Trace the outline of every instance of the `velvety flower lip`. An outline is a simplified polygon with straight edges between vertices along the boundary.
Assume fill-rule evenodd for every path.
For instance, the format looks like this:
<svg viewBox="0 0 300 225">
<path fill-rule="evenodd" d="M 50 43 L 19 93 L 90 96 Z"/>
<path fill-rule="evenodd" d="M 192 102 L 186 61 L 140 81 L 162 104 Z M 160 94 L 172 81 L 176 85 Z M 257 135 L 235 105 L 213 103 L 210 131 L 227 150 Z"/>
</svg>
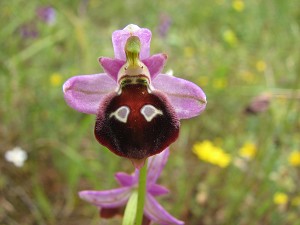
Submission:
<svg viewBox="0 0 300 225">
<path fill-rule="evenodd" d="M 147 185 L 146 187 L 147 191 L 145 202 L 144 214 L 147 218 L 156 223 L 163 225 L 181 225 L 185 223 L 177 219 L 172 216 L 155 200 L 154 196 L 162 195 L 168 193 L 168 189 L 160 185 L 156 184 L 156 182 L 166 163 L 169 155 L 169 150 L 168 148 L 158 154 L 149 158 L 148 164 Z M 121 187 L 114 189 L 102 191 L 98 191 L 88 190 L 79 192 L 79 197 L 97 206 L 102 210 L 109 209 L 116 211 L 119 208 L 125 206 L 132 193 L 136 190 L 138 183 L 139 171 L 137 168 L 133 174 L 129 174 L 121 172 L 117 173 L 115 176 L 117 180 Z"/>
</svg>

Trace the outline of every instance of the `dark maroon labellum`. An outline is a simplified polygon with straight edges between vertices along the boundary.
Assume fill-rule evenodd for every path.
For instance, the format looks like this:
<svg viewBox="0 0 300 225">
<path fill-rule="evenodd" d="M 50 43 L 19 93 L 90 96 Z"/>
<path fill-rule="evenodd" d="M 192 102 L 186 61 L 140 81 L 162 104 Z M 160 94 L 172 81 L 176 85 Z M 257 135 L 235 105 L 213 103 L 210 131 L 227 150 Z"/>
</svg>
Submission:
<svg viewBox="0 0 300 225">
<path fill-rule="evenodd" d="M 153 91 L 149 93 L 147 84 L 137 83 L 133 84 L 129 82 L 122 87 L 121 93 L 111 95 L 105 99 L 104 103 L 98 113 L 94 131 L 97 139 L 100 143 L 116 154 L 125 157 L 135 159 L 142 159 L 159 153 L 177 139 L 179 132 L 179 128 L 180 124 L 176 114 L 173 108 L 168 101 L 167 97 L 162 93 L 158 91 Z"/>
</svg>

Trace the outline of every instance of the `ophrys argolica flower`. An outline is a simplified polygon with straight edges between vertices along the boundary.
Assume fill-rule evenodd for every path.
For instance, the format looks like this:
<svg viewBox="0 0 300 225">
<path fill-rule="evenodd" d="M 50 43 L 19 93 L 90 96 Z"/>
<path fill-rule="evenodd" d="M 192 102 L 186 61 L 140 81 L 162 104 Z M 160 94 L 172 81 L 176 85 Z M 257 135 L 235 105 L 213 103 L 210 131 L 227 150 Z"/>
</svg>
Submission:
<svg viewBox="0 0 300 225">
<path fill-rule="evenodd" d="M 180 119 L 186 119 L 199 115 L 204 109 L 206 105 L 206 98 L 204 92 L 194 83 L 172 76 L 161 73 L 167 58 L 166 54 L 158 54 L 150 56 L 151 31 L 134 25 L 129 25 L 122 30 L 115 31 L 112 36 L 115 58 L 100 57 L 99 61 L 103 68 L 105 73 L 76 76 L 71 78 L 64 84 L 63 88 L 66 101 L 70 106 L 80 112 L 97 115 L 94 133 L 99 142 L 117 155 L 131 159 L 136 167 L 141 167 L 147 157 L 157 154 L 162 151 L 177 139 L 179 131 Z"/>
</svg>

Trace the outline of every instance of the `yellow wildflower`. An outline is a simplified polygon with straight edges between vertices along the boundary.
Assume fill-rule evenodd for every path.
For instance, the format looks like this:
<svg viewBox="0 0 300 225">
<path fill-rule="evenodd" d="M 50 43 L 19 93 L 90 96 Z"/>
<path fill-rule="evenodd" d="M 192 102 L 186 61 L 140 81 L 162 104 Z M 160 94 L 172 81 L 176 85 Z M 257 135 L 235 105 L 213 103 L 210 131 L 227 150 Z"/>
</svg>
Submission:
<svg viewBox="0 0 300 225">
<path fill-rule="evenodd" d="M 239 155 L 244 158 L 251 159 L 253 159 L 255 156 L 257 152 L 257 150 L 256 145 L 250 142 L 246 142 L 239 150 Z"/>
<path fill-rule="evenodd" d="M 290 152 L 292 153 L 290 154 L 288 159 L 291 166 L 296 166 L 294 167 L 299 166 L 300 166 L 300 151 L 292 151 L 294 152 Z"/>
<path fill-rule="evenodd" d="M 187 58 L 192 58 L 195 54 L 194 48 L 190 47 L 185 47 L 184 50 L 184 56 Z"/>
<path fill-rule="evenodd" d="M 264 72 L 265 71 L 267 66 L 265 61 L 261 60 L 260 60 L 258 61 L 257 61 L 255 66 L 258 72 Z"/>
<path fill-rule="evenodd" d="M 238 42 L 237 36 L 236 35 L 232 30 L 228 29 L 224 31 L 223 34 L 223 40 L 228 44 L 231 46 L 236 46 L 236 45 Z"/>
<path fill-rule="evenodd" d="M 197 156 L 199 159 L 218 166 L 224 168 L 228 166 L 230 164 L 231 160 L 231 156 L 223 151 L 224 150 L 219 147 L 215 146 L 211 141 L 205 140 L 206 141 L 196 143 L 193 147 L 193 151 Z"/>
<path fill-rule="evenodd" d="M 287 204 L 288 200 L 288 198 L 287 194 L 286 194 L 282 192 L 276 192 L 273 197 L 273 202 L 277 205 L 283 205 Z"/>
<path fill-rule="evenodd" d="M 203 87 L 208 85 L 209 81 L 209 80 L 207 76 L 201 76 L 200 78 L 199 76 L 198 82 L 200 86 L 204 86 Z"/>
<path fill-rule="evenodd" d="M 214 79 L 212 84 L 214 88 L 219 90 L 224 89 L 227 85 L 227 80 L 224 78 L 216 78 Z"/>
<path fill-rule="evenodd" d="M 241 73 L 241 77 L 245 82 L 250 83 L 254 83 L 255 81 L 255 75 L 249 71 L 244 71 Z"/>
<path fill-rule="evenodd" d="M 62 77 L 61 75 L 57 73 L 53 73 L 50 77 L 50 82 L 52 86 L 56 87 L 61 85 L 62 83 Z"/>
<path fill-rule="evenodd" d="M 233 9 L 237 11 L 238 12 L 242 12 L 244 10 L 245 6 L 244 2 L 241 0 L 234 0 L 232 3 L 232 5 Z"/>
</svg>

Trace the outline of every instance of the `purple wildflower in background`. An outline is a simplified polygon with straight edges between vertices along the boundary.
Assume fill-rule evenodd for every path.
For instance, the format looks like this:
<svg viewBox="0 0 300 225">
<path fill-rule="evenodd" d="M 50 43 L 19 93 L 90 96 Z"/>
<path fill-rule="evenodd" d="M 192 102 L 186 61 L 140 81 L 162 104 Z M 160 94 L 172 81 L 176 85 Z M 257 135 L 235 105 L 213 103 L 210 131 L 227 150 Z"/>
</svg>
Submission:
<svg viewBox="0 0 300 225">
<path fill-rule="evenodd" d="M 56 19 L 56 12 L 54 8 L 50 6 L 45 6 L 43 7 L 39 7 L 36 11 L 37 17 L 42 21 L 48 24 L 49 25 L 53 25 L 55 23 Z"/>
<path fill-rule="evenodd" d="M 39 20 L 49 25 L 53 25 L 55 23 L 56 19 L 56 13 L 55 9 L 49 6 L 44 6 L 46 7 L 40 7 L 36 9 L 36 15 Z M 37 38 L 39 35 L 39 31 L 37 28 L 37 24 L 38 20 L 33 20 L 33 21 L 25 23 L 19 27 L 19 31 L 21 38 L 26 39 L 30 39 Z"/>
<path fill-rule="evenodd" d="M 26 39 L 33 39 L 38 37 L 39 33 L 35 24 L 31 23 L 26 23 L 19 27 L 19 31 L 21 38 Z"/>
<path fill-rule="evenodd" d="M 100 217 L 109 218 L 119 213 L 122 214 L 125 206 L 127 203 L 130 197 L 137 189 L 139 176 L 139 171 L 137 168 L 133 174 L 127 174 L 122 172 L 116 173 L 115 177 L 121 187 L 115 189 L 100 191 L 87 190 L 79 192 L 79 196 L 83 199 L 95 205 L 100 208 Z M 167 189 L 161 185 L 155 184 L 162 171 L 167 161 L 169 153 L 169 149 L 167 148 L 161 153 L 149 158 L 148 163 L 148 168 L 145 205 L 144 212 L 143 225 L 150 224 L 151 221 L 162 225 L 181 225 L 185 222 L 176 219 L 172 216 L 156 201 L 155 197 L 169 193 Z"/>
<path fill-rule="evenodd" d="M 167 58 L 166 54 L 158 54 L 150 56 L 151 31 L 134 25 L 129 25 L 122 30 L 115 31 L 112 36 L 115 58 L 100 57 L 99 61 L 103 68 L 105 73 L 75 76 L 66 81 L 63 87 L 65 100 L 71 107 L 80 112 L 97 115 L 94 133 L 98 142 L 117 155 L 128 158 L 132 161 L 136 168 L 141 168 L 147 157 L 160 153 L 177 139 L 179 133 L 180 119 L 186 119 L 199 115 L 206 107 L 206 97 L 203 91 L 196 84 L 180 78 L 161 73 Z"/>
<path fill-rule="evenodd" d="M 166 37 L 172 22 L 171 18 L 166 14 L 162 14 L 161 13 L 160 18 L 158 29 L 158 32 L 161 37 L 164 38 Z"/>
</svg>

